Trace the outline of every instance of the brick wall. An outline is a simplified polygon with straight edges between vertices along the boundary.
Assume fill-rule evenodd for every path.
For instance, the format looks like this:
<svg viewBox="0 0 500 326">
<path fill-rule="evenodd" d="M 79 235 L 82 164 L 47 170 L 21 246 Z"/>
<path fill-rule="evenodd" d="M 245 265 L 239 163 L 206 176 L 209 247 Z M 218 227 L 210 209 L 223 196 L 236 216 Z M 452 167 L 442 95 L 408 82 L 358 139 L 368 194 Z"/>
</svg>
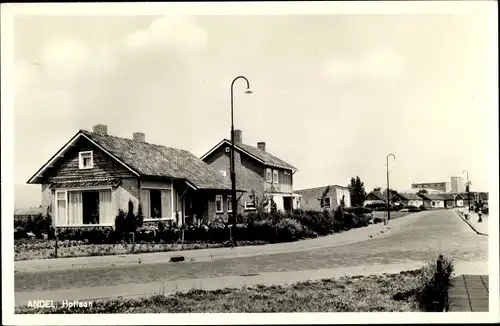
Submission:
<svg viewBox="0 0 500 326">
<path fill-rule="evenodd" d="M 235 151 L 235 162 L 236 182 L 237 188 L 242 188 L 248 191 L 240 198 L 240 205 L 244 204 L 245 201 L 250 201 L 251 192 L 253 189 L 258 196 L 264 192 L 265 169 L 264 165 L 243 154 L 242 156 L 238 151 Z M 230 178 L 230 153 L 225 152 L 225 146 L 222 146 L 204 160 L 205 162 L 219 171 L 225 171 L 228 178 Z M 238 212 L 242 211 L 242 206 L 238 207 Z"/>
</svg>

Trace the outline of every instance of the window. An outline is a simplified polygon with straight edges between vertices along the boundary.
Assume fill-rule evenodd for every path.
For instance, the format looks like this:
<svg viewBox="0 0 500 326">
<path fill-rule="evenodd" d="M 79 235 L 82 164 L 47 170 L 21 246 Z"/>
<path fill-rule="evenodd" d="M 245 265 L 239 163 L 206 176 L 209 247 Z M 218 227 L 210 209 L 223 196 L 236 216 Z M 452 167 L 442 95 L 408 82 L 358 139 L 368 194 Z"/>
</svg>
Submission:
<svg viewBox="0 0 500 326">
<path fill-rule="evenodd" d="M 67 209 L 67 205 L 66 192 L 64 191 L 56 191 L 56 224 L 57 226 L 66 225 L 67 223 L 67 213 L 66 215 Z"/>
<path fill-rule="evenodd" d="M 279 184 L 278 175 L 278 170 L 273 170 L 273 183 L 277 184 L 278 182 Z"/>
<path fill-rule="evenodd" d="M 172 193 L 172 189 L 152 189 L 142 188 L 141 193 L 141 204 L 143 213 L 145 219 L 171 219 L 173 216 Z"/>
<path fill-rule="evenodd" d="M 245 202 L 245 210 L 254 210 L 256 209 L 255 204 L 255 202 L 253 201 L 248 201 L 250 202 Z"/>
<path fill-rule="evenodd" d="M 227 212 L 230 213 L 232 212 L 232 197 L 233 196 L 229 195 L 227 197 Z"/>
<path fill-rule="evenodd" d="M 223 202 L 222 195 L 218 195 L 216 196 L 215 205 L 216 209 L 216 213 L 222 213 L 223 211 Z"/>
<path fill-rule="evenodd" d="M 79 155 L 79 168 L 82 169 L 89 169 L 93 168 L 93 152 L 91 151 L 86 151 L 84 152 L 80 152 Z"/>
<path fill-rule="evenodd" d="M 329 197 L 325 197 L 324 199 L 323 197 L 322 207 L 328 208 L 331 207 L 331 198 Z"/>
<path fill-rule="evenodd" d="M 272 173 L 271 169 L 266 169 L 266 181 L 270 183 L 272 182 Z"/>
<path fill-rule="evenodd" d="M 70 191 L 56 191 L 56 226 L 63 226 L 98 225 L 112 225 L 115 217 L 112 210 L 111 190 L 94 190 Z"/>
</svg>

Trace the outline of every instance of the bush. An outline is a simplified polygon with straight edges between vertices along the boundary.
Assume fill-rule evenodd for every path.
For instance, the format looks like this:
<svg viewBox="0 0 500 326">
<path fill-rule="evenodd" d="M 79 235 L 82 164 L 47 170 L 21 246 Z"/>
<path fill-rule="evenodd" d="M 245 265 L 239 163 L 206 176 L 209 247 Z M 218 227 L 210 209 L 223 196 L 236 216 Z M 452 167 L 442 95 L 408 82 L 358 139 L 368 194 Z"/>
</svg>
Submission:
<svg viewBox="0 0 500 326">
<path fill-rule="evenodd" d="M 40 213 L 40 214 L 17 220 L 15 220 L 15 231 L 14 238 L 16 239 L 25 238 L 29 237 L 27 233 L 33 233 L 37 239 L 43 239 L 43 234 L 47 234 L 49 237 L 53 234 L 52 223 L 52 219 L 49 213 L 45 215 Z"/>
<path fill-rule="evenodd" d="M 384 222 L 383 221 L 383 219 L 379 217 L 375 217 L 373 220 L 374 225 L 375 224 Z"/>
<path fill-rule="evenodd" d="M 417 291 L 417 300 L 421 308 L 426 311 L 441 312 L 445 309 L 448 309 L 449 302 L 448 291 L 451 286 L 451 280 L 454 270 L 454 264 L 452 260 L 440 255 L 437 261 L 431 262 L 422 269 L 422 275 L 420 281 L 420 286 Z"/>
<path fill-rule="evenodd" d="M 74 228 L 58 228 L 58 241 L 82 241 L 88 244 L 113 244 L 117 242 L 116 234 L 111 227 L 106 227 L 94 226 L 96 227 Z"/>
<path fill-rule="evenodd" d="M 285 218 L 279 220 L 276 225 L 277 238 L 277 242 L 282 242 L 295 241 L 304 238 L 306 233 L 302 224 L 295 220 L 290 218 Z"/>
<path fill-rule="evenodd" d="M 412 206 L 411 206 L 408 208 L 409 212 L 420 212 L 421 210 L 420 208 Z"/>
<path fill-rule="evenodd" d="M 422 205 L 419 207 L 421 211 L 424 211 L 428 209 L 423 205 Z"/>
</svg>

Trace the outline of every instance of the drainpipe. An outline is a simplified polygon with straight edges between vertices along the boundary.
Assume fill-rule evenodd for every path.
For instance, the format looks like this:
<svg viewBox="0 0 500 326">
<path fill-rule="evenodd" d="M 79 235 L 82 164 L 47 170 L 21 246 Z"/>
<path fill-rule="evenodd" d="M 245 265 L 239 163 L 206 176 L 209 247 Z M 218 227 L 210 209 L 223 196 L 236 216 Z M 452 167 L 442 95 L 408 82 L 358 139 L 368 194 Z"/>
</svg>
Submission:
<svg viewBox="0 0 500 326">
<path fill-rule="evenodd" d="M 181 236 L 181 250 L 185 249 L 184 248 L 184 239 L 185 221 L 185 209 L 182 209 L 182 217 Z M 184 207 L 184 205 L 182 201 L 188 189 L 186 185 L 186 188 L 180 197 L 181 205 L 182 206 Z"/>
</svg>

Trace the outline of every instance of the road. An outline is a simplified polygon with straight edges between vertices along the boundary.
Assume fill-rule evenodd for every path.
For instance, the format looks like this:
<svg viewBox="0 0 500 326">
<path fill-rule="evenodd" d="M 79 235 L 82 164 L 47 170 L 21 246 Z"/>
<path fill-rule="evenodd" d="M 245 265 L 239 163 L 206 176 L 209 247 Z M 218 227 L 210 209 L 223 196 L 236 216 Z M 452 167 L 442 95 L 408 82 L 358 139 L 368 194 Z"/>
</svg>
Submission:
<svg viewBox="0 0 500 326">
<path fill-rule="evenodd" d="M 439 252 L 458 261 L 465 262 L 488 261 L 488 237 L 478 235 L 453 211 L 442 210 L 417 213 L 402 226 L 387 236 L 380 238 L 375 238 L 338 246 L 293 252 L 264 254 L 238 258 L 231 258 L 208 261 L 135 265 L 35 272 L 15 273 L 15 292 L 47 291 L 127 284 L 139 284 L 197 278 L 209 278 L 226 276 L 245 275 L 256 273 L 268 273 L 297 271 L 380 264 L 402 264 L 436 259 Z"/>
</svg>

